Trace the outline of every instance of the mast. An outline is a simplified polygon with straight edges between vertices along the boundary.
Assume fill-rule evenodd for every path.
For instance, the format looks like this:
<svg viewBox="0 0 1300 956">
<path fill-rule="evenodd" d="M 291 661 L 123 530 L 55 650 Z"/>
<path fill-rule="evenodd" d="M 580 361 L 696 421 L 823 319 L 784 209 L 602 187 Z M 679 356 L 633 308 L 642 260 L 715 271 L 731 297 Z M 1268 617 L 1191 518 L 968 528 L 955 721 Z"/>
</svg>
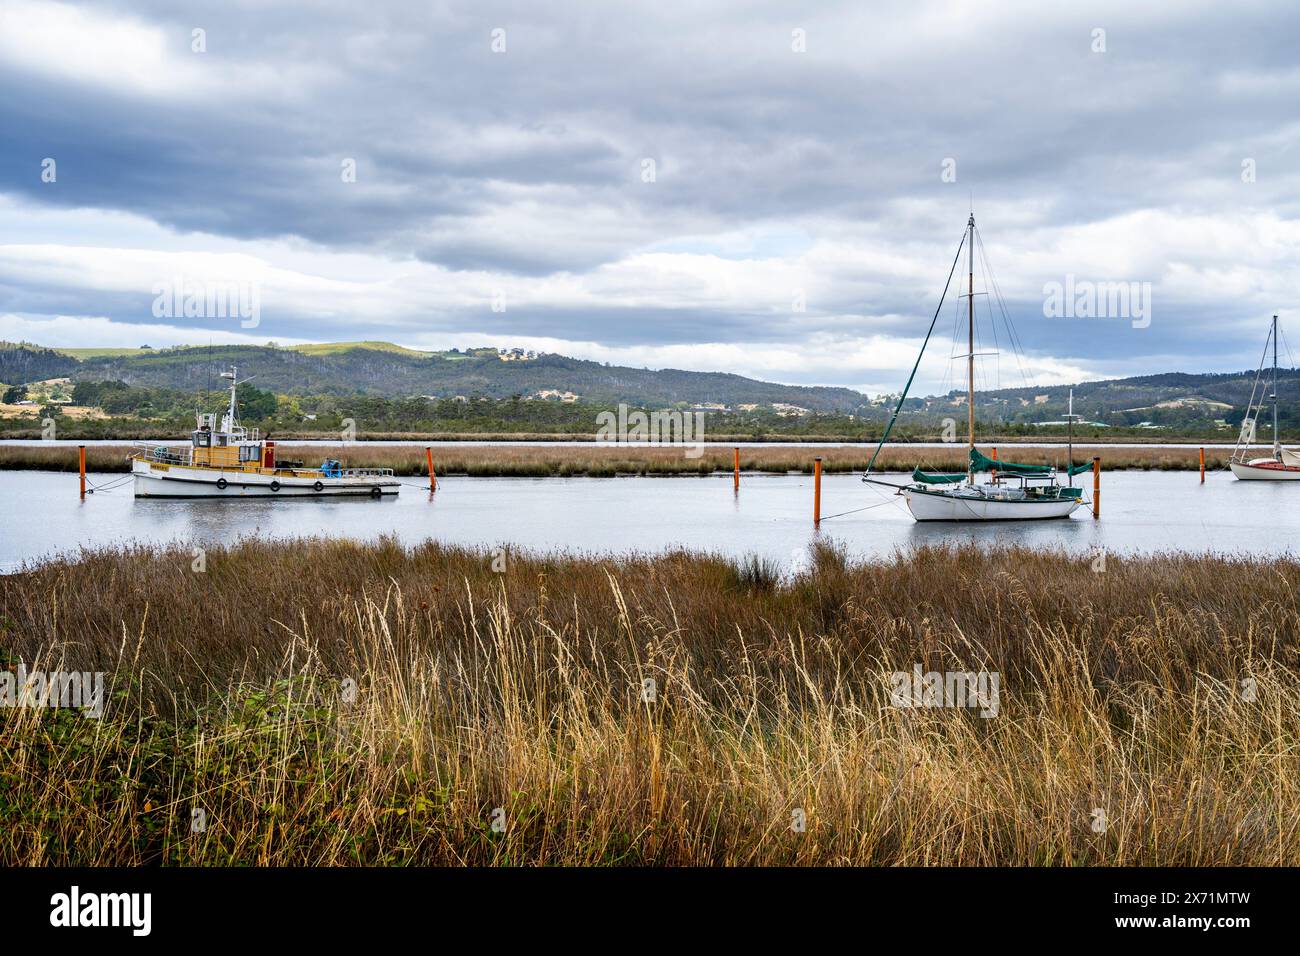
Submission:
<svg viewBox="0 0 1300 956">
<path fill-rule="evenodd" d="M 974 249 L 974 217 L 971 213 L 968 223 L 969 234 L 968 309 L 968 445 L 973 452 L 975 446 L 974 437 L 974 347 L 973 342 L 974 328 L 973 305 L 973 271 Z M 974 480 L 973 470 L 970 476 L 971 484 Z"/>
<path fill-rule="evenodd" d="M 1280 441 L 1278 430 L 1277 384 L 1278 364 L 1278 356 L 1277 315 L 1275 314 L 1272 321 L 1273 359 L 1273 375 L 1272 390 L 1273 412 L 1273 455 L 1275 460 L 1281 460 Z"/>
<path fill-rule="evenodd" d="M 1073 409 L 1073 390 L 1071 387 L 1069 394 L 1067 420 L 1068 424 L 1067 451 L 1067 473 L 1069 486 L 1073 488 L 1072 457 L 1072 436 L 1074 416 Z"/>
<path fill-rule="evenodd" d="M 236 419 L 236 399 L 237 377 L 237 371 L 236 367 L 232 365 L 231 370 L 231 380 L 230 393 L 229 416 L 232 427 Z"/>
<path fill-rule="evenodd" d="M 237 405 L 236 390 L 238 382 L 237 377 L 237 367 L 232 365 L 228 371 L 220 373 L 220 377 L 231 380 L 229 405 L 227 412 L 222 421 L 222 430 L 228 432 L 233 431 L 237 423 Z"/>
</svg>

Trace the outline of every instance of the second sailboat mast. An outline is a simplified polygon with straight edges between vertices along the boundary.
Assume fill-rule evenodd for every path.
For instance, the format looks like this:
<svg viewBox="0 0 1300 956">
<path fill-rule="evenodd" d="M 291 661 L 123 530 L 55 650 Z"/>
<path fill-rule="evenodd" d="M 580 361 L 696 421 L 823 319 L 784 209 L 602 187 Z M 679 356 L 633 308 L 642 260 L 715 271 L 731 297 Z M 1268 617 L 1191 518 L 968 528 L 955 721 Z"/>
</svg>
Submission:
<svg viewBox="0 0 1300 956">
<path fill-rule="evenodd" d="M 969 448 L 973 450 L 975 446 L 974 439 L 974 361 L 973 338 L 974 330 L 973 307 L 973 271 L 974 249 L 974 218 L 971 214 L 968 224 L 969 229 L 968 318 L 968 440 Z"/>
<path fill-rule="evenodd" d="M 1272 388 L 1274 455 L 1274 459 L 1281 460 L 1280 441 L 1278 426 L 1277 386 L 1278 372 L 1278 346 L 1277 323 L 1278 316 L 1274 314 L 1272 324 L 1273 364 Z"/>
</svg>

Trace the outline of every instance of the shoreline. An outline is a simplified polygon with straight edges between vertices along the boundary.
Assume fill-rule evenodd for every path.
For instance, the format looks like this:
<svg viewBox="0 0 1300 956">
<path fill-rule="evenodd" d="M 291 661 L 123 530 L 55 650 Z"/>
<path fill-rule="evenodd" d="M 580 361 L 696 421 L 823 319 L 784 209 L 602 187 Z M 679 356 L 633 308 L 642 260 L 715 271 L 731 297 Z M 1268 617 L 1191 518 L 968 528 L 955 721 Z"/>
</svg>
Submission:
<svg viewBox="0 0 1300 956">
<path fill-rule="evenodd" d="M 435 445 L 452 442 L 539 443 L 598 445 L 602 440 L 591 432 L 448 432 L 434 434 L 408 431 L 369 431 L 351 440 L 353 444 L 379 443 L 401 441 Z M 732 447 L 736 444 L 838 444 L 874 447 L 880 437 L 842 434 L 720 433 L 699 439 L 703 445 Z M 1079 446 L 1134 445 L 1181 445 L 1234 447 L 1234 436 L 1192 437 L 1177 434 L 1145 432 L 1141 434 L 1124 434 L 1079 436 L 1074 443 Z M 65 442 L 189 442 L 190 431 L 131 432 L 111 436 L 78 434 L 77 428 L 59 429 Z M 992 435 L 980 438 L 978 445 L 1018 445 L 1067 444 L 1063 433 L 1045 432 L 1037 435 Z M 336 442 L 340 440 L 337 431 L 286 431 L 262 436 L 271 440 L 287 442 Z M 33 442 L 42 440 L 42 430 L 36 427 L 0 433 L 0 448 L 7 442 Z M 903 437 L 891 436 L 890 445 L 922 445 L 942 443 L 942 435 L 935 433 Z M 1300 438 L 1284 438 L 1283 444 L 1300 443 Z"/>
<path fill-rule="evenodd" d="M 640 447 L 618 446 L 484 445 L 445 447 L 431 441 L 435 474 L 487 477 L 615 477 L 624 475 L 707 476 L 733 472 L 733 447 L 705 447 L 697 457 L 688 457 L 683 446 Z M 740 468 L 743 473 L 809 474 L 819 456 L 826 474 L 864 472 L 875 446 L 856 445 L 803 448 L 789 446 L 769 448 L 741 447 Z M 391 467 L 399 477 L 420 477 L 428 474 L 423 446 L 352 446 L 336 449 L 285 442 L 276 446 L 280 461 L 298 460 L 311 467 L 326 457 L 341 457 L 346 467 Z M 1079 444 L 1074 447 L 1076 464 L 1100 455 L 1103 470 L 1196 471 L 1199 467 L 1199 448 L 1113 448 Z M 966 463 L 965 446 L 920 448 L 892 444 L 881 451 L 875 471 L 909 472 L 917 465 L 928 471 L 963 470 Z M 0 445 L 0 470 L 78 471 L 77 446 Z M 88 472 L 127 473 L 132 446 L 125 444 L 86 445 Z M 1023 463 L 1065 465 L 1065 447 L 1037 445 L 1015 449 L 1016 460 Z M 1226 469 L 1229 449 L 1206 449 L 1206 471 Z"/>
</svg>

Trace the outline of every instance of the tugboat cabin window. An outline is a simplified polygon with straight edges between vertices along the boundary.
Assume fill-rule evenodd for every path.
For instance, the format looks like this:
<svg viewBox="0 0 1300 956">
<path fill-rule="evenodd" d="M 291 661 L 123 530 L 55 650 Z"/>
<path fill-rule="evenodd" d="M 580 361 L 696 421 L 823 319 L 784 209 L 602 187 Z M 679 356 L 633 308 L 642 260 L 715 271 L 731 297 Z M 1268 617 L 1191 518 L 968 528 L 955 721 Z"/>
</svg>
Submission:
<svg viewBox="0 0 1300 956">
<path fill-rule="evenodd" d="M 194 447 L 210 447 L 210 433 L 205 431 L 196 431 L 193 436 L 193 443 Z"/>
<path fill-rule="evenodd" d="M 256 462 L 260 461 L 260 447 L 256 445 L 243 445 L 239 447 L 239 460 L 242 462 Z"/>
</svg>

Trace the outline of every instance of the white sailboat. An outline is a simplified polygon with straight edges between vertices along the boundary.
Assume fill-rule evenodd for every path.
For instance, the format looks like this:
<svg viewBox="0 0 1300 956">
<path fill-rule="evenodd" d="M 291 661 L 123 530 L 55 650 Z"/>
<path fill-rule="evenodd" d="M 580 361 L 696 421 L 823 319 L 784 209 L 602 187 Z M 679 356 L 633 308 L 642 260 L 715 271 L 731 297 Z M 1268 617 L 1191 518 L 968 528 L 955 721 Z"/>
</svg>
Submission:
<svg viewBox="0 0 1300 956">
<path fill-rule="evenodd" d="M 1277 388 L 1278 360 L 1278 316 L 1274 315 L 1259 368 L 1236 445 L 1228 464 L 1235 477 L 1242 480 L 1300 481 L 1300 450 L 1281 446 L 1278 423 Z M 1272 403 L 1272 429 L 1273 443 L 1270 456 L 1250 457 L 1250 448 L 1255 442 L 1257 419 L 1268 401 Z M 1268 396 L 1262 393 L 1264 366 L 1271 345 L 1272 351 L 1272 373 Z M 1257 393 L 1261 401 L 1256 403 Z"/>
<path fill-rule="evenodd" d="M 1062 484 L 1056 468 L 1045 465 L 1027 465 L 991 459 L 980 452 L 975 446 L 974 382 L 975 334 L 974 305 L 974 252 L 977 231 L 972 213 L 920 354 L 862 480 L 892 487 L 903 497 L 916 521 L 994 521 L 1068 518 L 1082 503 L 1082 489 L 1073 487 L 1072 478 L 1091 466 L 1068 463 L 1064 473 L 1069 484 Z M 911 483 L 901 486 L 871 478 L 871 470 L 898 417 L 940 313 L 964 244 L 967 248 L 969 265 L 968 278 L 967 353 L 960 357 L 967 359 L 968 465 L 966 472 L 941 474 L 925 473 L 919 467 L 913 470 Z M 976 483 L 977 473 L 990 473 L 990 481 Z M 1072 395 L 1070 422 L 1073 418 Z"/>
</svg>

